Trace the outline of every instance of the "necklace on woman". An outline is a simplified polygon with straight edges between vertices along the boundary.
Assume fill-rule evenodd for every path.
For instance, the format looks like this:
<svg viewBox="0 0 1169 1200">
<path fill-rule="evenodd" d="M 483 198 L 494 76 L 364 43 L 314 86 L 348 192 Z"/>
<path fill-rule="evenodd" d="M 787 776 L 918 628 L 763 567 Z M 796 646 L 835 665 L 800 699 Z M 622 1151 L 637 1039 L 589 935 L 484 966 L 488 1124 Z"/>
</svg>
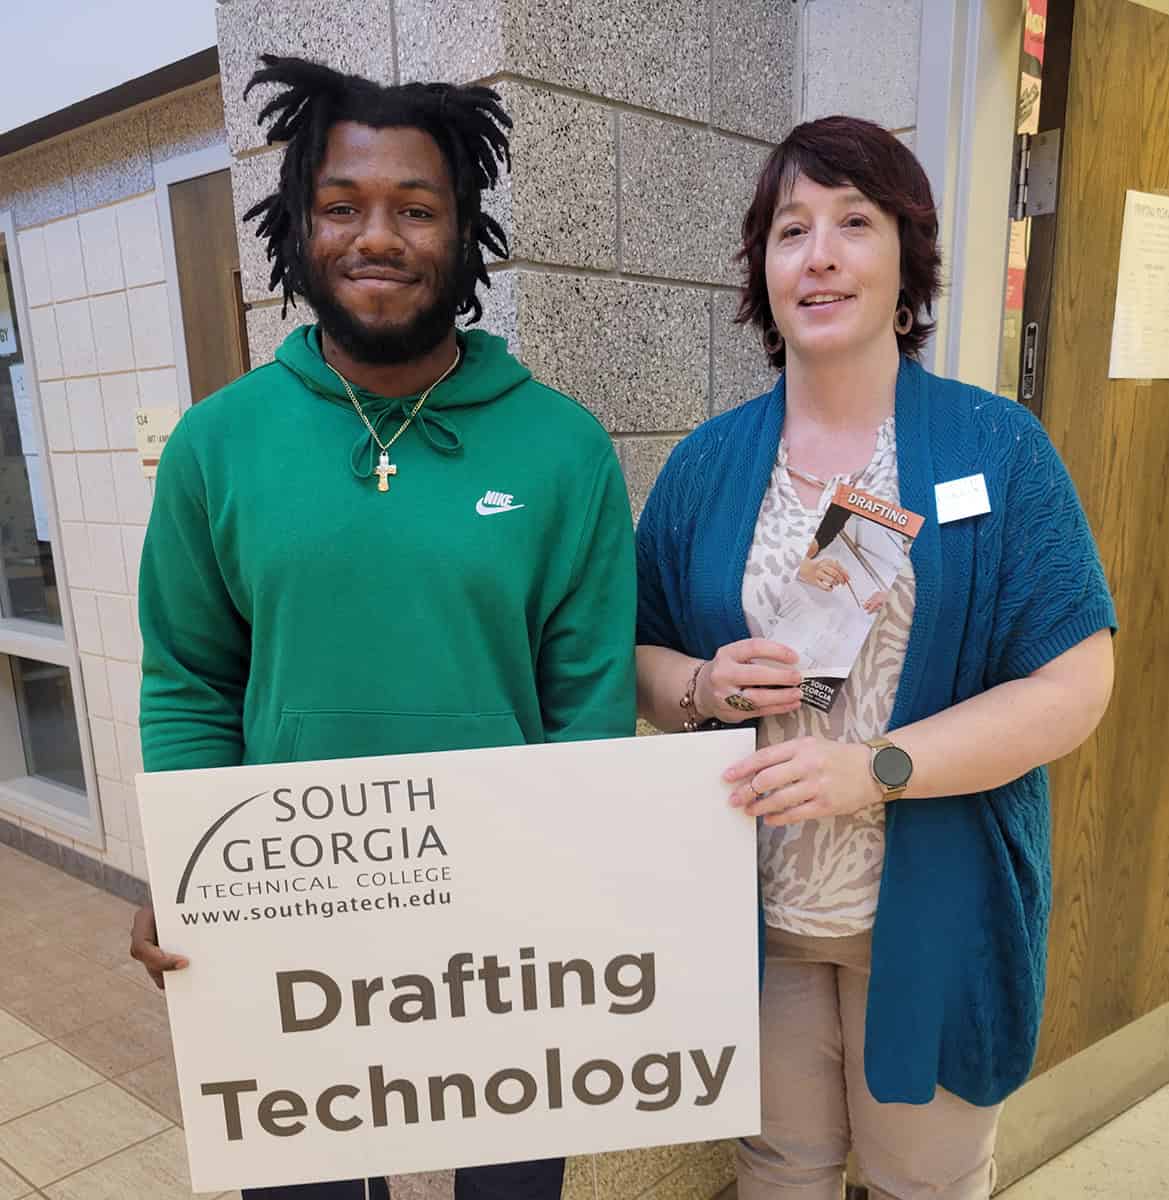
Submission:
<svg viewBox="0 0 1169 1200">
<path fill-rule="evenodd" d="M 823 489 L 827 487 L 831 481 L 822 479 L 812 474 L 798 471 L 788 461 L 785 465 L 788 474 L 810 485 Z M 854 484 L 863 472 L 863 468 L 848 475 L 840 476 L 840 481 Z"/>
<path fill-rule="evenodd" d="M 450 366 L 431 384 L 424 390 L 412 409 L 389 441 L 383 443 L 364 411 L 349 381 L 326 360 L 326 365 L 341 381 L 348 397 L 361 420 L 380 451 L 378 463 L 374 472 L 377 476 L 377 490 L 384 493 L 389 490 L 389 477 L 398 475 L 398 467 L 389 460 L 389 450 L 411 424 L 435 388 L 452 374 L 458 365 L 461 357 L 461 348 L 456 345 L 456 355 Z"/>
</svg>

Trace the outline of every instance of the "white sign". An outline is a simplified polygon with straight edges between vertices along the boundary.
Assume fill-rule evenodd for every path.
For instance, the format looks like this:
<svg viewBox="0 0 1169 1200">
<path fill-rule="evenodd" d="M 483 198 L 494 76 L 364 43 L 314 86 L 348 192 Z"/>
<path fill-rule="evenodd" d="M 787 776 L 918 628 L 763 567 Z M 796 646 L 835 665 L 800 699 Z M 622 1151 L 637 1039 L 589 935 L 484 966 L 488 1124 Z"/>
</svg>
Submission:
<svg viewBox="0 0 1169 1200">
<path fill-rule="evenodd" d="M 1128 190 L 1126 196 L 1109 372 L 1109 378 L 1148 379 L 1169 379 L 1169 196 Z"/>
<path fill-rule="evenodd" d="M 180 413 L 178 407 L 146 408 L 136 410 L 136 420 L 137 442 L 141 464 L 145 477 L 152 479 L 156 477 L 158 463 L 163 449 L 180 418 Z"/>
<path fill-rule="evenodd" d="M 14 363 L 8 369 L 12 388 L 23 454 L 38 454 L 39 444 L 33 419 L 32 402 L 28 387 L 26 369 L 23 363 Z"/>
<path fill-rule="evenodd" d="M 140 775 L 138 789 L 161 946 L 190 958 L 188 969 L 168 975 L 167 990 L 193 1187 L 206 1192 L 465 1166 L 755 1134 L 759 1130 L 758 981 L 754 821 L 728 806 L 721 770 L 754 750 L 753 731 L 740 731 Z"/>
<path fill-rule="evenodd" d="M 4 256 L 0 252 L 0 357 L 15 355 L 18 351 L 15 324 L 9 298 L 8 278 Z"/>
<path fill-rule="evenodd" d="M 48 486 L 43 459 L 37 453 L 24 455 L 37 540 L 41 542 L 50 542 L 51 538 L 46 497 Z"/>
<path fill-rule="evenodd" d="M 14 355 L 18 352 L 18 347 L 12 314 L 4 297 L 0 296 L 0 357 Z"/>
</svg>

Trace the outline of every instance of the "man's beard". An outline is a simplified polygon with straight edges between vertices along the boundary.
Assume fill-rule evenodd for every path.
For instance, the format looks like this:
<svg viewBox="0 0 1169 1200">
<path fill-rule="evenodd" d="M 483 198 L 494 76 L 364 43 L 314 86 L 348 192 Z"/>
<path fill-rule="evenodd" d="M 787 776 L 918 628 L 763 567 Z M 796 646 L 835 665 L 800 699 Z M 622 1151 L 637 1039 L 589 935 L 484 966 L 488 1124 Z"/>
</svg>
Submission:
<svg viewBox="0 0 1169 1200">
<path fill-rule="evenodd" d="M 336 344 L 355 360 L 370 365 L 397 365 L 421 358 L 441 343 L 453 326 L 457 312 L 459 287 L 456 277 L 457 254 L 453 250 L 447 264 L 437 272 L 433 299 L 403 323 L 369 326 L 356 318 L 341 304 L 314 262 L 307 260 L 304 265 L 304 295 L 315 311 L 322 329 Z"/>
</svg>

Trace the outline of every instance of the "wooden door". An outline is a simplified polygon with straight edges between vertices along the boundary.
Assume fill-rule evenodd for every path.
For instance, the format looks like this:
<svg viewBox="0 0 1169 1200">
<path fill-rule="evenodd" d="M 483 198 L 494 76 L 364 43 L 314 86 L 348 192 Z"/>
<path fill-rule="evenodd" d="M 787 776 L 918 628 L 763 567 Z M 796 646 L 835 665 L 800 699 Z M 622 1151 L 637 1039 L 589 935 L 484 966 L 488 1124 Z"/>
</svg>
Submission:
<svg viewBox="0 0 1169 1200">
<path fill-rule="evenodd" d="M 232 198 L 230 171 L 226 169 L 171 185 L 170 199 L 192 402 L 196 403 L 249 369 L 246 330 Z"/>
<path fill-rule="evenodd" d="M 1060 188 L 1050 289 L 1042 418 L 1075 480 L 1098 541 L 1118 608 L 1121 631 L 1116 643 L 1117 683 L 1110 710 L 1095 738 L 1052 770 L 1055 876 L 1047 1009 L 1037 1071 L 1046 1070 L 1169 1000 L 1169 689 L 1164 685 L 1169 658 L 1169 525 L 1165 495 L 1169 463 L 1169 381 L 1139 382 L 1107 378 L 1126 189 L 1169 193 L 1169 16 L 1128 0 L 1075 0 Z"/>
</svg>

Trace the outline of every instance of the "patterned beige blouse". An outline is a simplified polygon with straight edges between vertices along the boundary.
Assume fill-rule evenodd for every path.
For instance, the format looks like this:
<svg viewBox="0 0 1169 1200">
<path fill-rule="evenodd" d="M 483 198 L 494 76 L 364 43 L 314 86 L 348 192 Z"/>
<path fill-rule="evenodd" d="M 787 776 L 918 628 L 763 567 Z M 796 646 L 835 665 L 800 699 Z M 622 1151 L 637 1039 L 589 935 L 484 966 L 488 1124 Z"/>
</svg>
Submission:
<svg viewBox="0 0 1169 1200">
<path fill-rule="evenodd" d="M 759 826 L 759 865 L 767 924 L 798 934 L 833 937 L 852 935 L 871 928 L 875 914 L 884 854 L 884 809 L 879 804 L 860 813 L 781 827 Z M 759 746 L 808 735 L 857 742 L 886 733 L 904 660 L 913 612 L 915 588 L 912 567 L 906 560 L 846 682 L 828 714 L 804 705 L 792 714 L 764 719 L 760 724 Z M 787 443 L 781 442 L 769 486 L 761 506 L 744 576 L 742 600 L 751 636 L 767 636 L 779 593 L 793 578 L 842 475 L 833 478 L 824 489 L 815 512 L 804 507 L 787 472 Z M 894 417 L 890 417 L 879 427 L 873 459 L 850 483 L 897 505 L 899 498 Z"/>
</svg>

